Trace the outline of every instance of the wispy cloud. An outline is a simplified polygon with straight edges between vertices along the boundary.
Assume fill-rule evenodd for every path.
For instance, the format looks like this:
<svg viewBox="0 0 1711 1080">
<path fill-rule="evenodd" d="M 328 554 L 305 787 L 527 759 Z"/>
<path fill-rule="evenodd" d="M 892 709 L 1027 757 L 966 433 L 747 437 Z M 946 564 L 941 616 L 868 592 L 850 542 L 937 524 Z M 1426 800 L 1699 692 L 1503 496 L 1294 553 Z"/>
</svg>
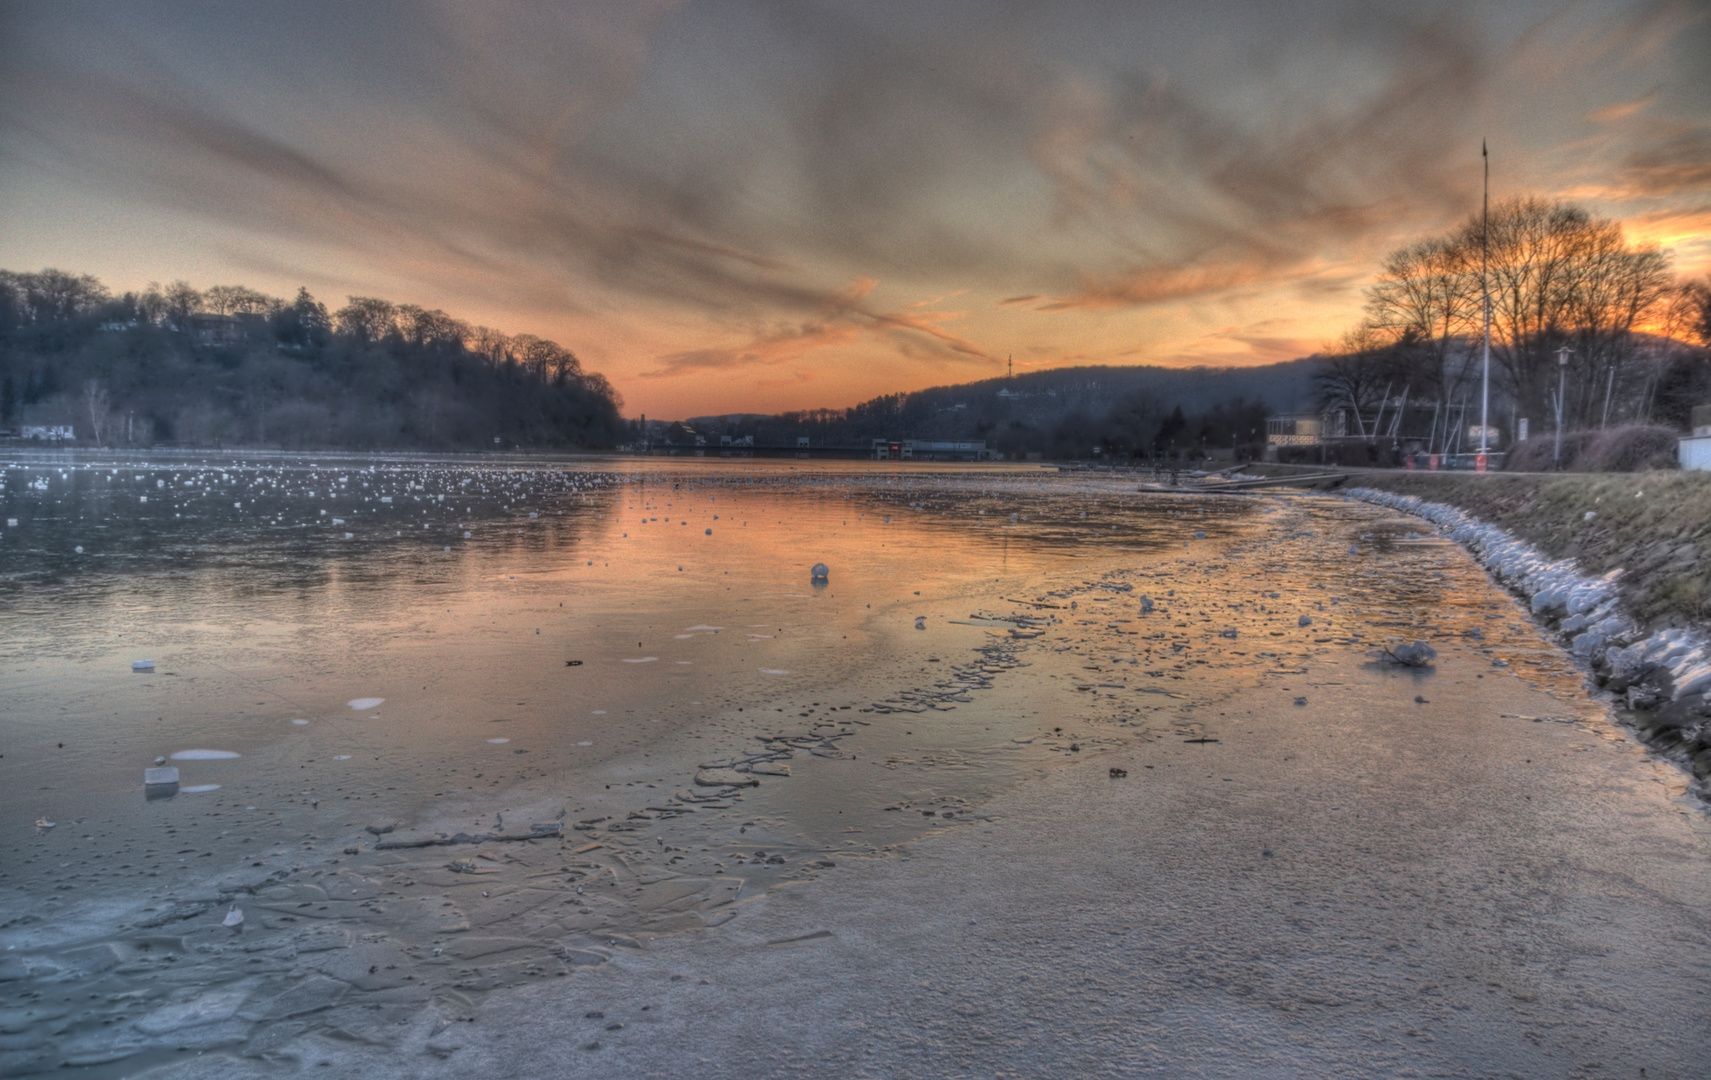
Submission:
<svg viewBox="0 0 1711 1080">
<path fill-rule="evenodd" d="M 642 373 L 643 378 L 658 379 L 691 373 L 774 366 L 804 358 L 810 352 L 870 337 L 893 335 L 916 339 L 912 351 L 918 355 L 923 338 L 931 356 L 936 353 L 942 362 L 998 362 L 996 357 L 945 328 L 964 317 L 964 313 L 935 310 L 875 311 L 865 302 L 879 284 L 872 279 L 858 279 L 846 288 L 823 297 L 818 307 L 821 317 L 814 321 L 754 335 L 741 345 L 688 350 L 663 356 L 661 364 Z"/>
<path fill-rule="evenodd" d="M 1636 99 L 1614 103 L 1594 110 L 1586 114 L 1586 120 L 1591 123 L 1604 124 L 1618 123 L 1629 119 L 1638 113 L 1656 103 L 1658 96 L 1655 92 Z"/>
<path fill-rule="evenodd" d="M 847 324 L 835 326 L 821 323 L 806 325 L 754 338 L 739 346 L 724 348 L 705 348 L 674 353 L 663 357 L 660 366 L 641 373 L 641 377 L 649 379 L 670 378 L 694 373 L 725 372 L 741 368 L 772 367 L 797 361 L 816 350 L 850 341 L 861 334 L 860 328 Z"/>
<path fill-rule="evenodd" d="M 1624 160 L 1620 181 L 1637 194 L 1651 196 L 1699 192 L 1711 193 L 1711 122 L 1694 125 L 1680 125 L 1670 134 L 1629 154 Z"/>
<path fill-rule="evenodd" d="M 1136 306 L 1215 294 L 1239 285 L 1250 284 L 1270 275 L 1272 267 L 1264 263 L 1244 262 L 1207 266 L 1165 266 L 1138 268 L 1100 277 L 1088 277 L 1082 288 L 1071 294 L 1050 299 L 1038 305 L 1037 310 L 1058 311 Z"/>
</svg>

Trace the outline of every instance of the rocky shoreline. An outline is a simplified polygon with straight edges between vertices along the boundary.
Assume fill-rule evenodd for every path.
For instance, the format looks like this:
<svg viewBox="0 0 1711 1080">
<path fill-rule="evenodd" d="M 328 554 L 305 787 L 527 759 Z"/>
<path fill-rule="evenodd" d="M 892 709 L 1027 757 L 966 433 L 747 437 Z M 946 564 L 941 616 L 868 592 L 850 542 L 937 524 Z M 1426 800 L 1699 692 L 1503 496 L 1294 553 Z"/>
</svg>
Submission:
<svg viewBox="0 0 1711 1080">
<path fill-rule="evenodd" d="M 1563 639 L 1565 645 L 1617 707 L 1618 718 L 1654 749 L 1685 767 L 1693 776 L 1702 797 L 1711 789 L 1711 636 L 1701 627 L 1673 627 L 1647 632 L 1623 609 L 1618 569 L 1597 577 L 1583 574 L 1572 559 L 1552 560 L 1505 530 L 1454 507 L 1413 496 L 1366 488 L 1351 488 L 1343 495 L 1428 520 L 1472 553 L 1500 583 L 1528 601 L 1531 611 Z"/>
</svg>

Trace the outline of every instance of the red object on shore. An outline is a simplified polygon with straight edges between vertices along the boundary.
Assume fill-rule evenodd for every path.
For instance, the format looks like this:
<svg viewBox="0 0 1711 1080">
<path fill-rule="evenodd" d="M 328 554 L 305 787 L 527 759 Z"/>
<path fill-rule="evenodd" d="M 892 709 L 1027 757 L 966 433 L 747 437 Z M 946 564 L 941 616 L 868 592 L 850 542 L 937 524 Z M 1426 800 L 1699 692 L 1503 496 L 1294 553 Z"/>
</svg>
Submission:
<svg viewBox="0 0 1711 1080">
<path fill-rule="evenodd" d="M 1481 452 L 1476 457 L 1476 471 L 1482 473 L 1487 471 L 1487 454 Z"/>
</svg>

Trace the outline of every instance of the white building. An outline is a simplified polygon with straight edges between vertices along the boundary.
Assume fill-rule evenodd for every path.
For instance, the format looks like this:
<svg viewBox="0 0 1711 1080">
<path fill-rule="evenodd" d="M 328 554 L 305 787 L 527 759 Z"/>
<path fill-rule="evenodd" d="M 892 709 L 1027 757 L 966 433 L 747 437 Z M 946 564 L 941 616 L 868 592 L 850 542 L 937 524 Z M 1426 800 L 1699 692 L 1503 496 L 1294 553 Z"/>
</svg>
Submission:
<svg viewBox="0 0 1711 1080">
<path fill-rule="evenodd" d="M 1678 445 L 1678 458 L 1681 468 L 1688 470 L 1711 471 L 1711 405 L 1696 407 L 1692 415 L 1693 427 L 1692 434 L 1681 438 Z"/>
</svg>

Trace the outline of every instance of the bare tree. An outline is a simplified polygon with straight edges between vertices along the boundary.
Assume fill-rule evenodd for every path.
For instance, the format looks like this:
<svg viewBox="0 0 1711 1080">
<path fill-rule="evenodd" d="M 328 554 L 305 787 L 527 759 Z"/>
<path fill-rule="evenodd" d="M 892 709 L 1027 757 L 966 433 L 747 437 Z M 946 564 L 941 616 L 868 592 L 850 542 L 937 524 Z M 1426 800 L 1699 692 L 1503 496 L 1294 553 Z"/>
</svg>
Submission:
<svg viewBox="0 0 1711 1080">
<path fill-rule="evenodd" d="M 265 294 L 241 285 L 212 286 L 202 294 L 203 308 L 213 313 L 224 315 L 247 314 L 267 314 L 282 306 L 282 302 Z"/>
<path fill-rule="evenodd" d="M 1414 374 L 1422 393 L 1444 402 L 1458 398 L 1467 376 L 1466 349 L 1467 338 L 1481 327 L 1482 307 L 1477 278 L 1478 265 L 1469 258 L 1478 256 L 1452 237 L 1429 239 L 1396 251 L 1386 258 L 1378 281 L 1367 290 L 1367 326 L 1388 339 Z"/>
<path fill-rule="evenodd" d="M 104 386 L 97 380 L 90 380 L 85 383 L 83 397 L 90 419 L 92 434 L 98 446 L 104 446 L 104 438 L 108 425 L 110 410 L 110 401 L 108 393 Z"/>
<path fill-rule="evenodd" d="M 1394 350 L 1383 332 L 1364 324 L 1344 335 L 1340 342 L 1326 351 L 1314 376 L 1314 385 L 1320 406 L 1328 410 L 1347 408 L 1351 411 L 1356 434 L 1369 438 L 1377 435 L 1376 423 L 1382 401 L 1396 385 L 1398 373 Z"/>
<path fill-rule="evenodd" d="M 34 273 L 4 273 L 5 282 L 14 296 L 19 318 L 27 324 L 65 321 L 88 312 L 109 298 L 110 294 L 104 285 L 92 275 L 78 275 L 50 268 Z"/>
<path fill-rule="evenodd" d="M 563 380 L 581 375 L 581 364 L 573 353 L 554 342 L 529 335 L 517 335 L 511 342 L 516 359 L 542 381 Z"/>
<path fill-rule="evenodd" d="M 202 308 L 202 294 L 185 281 L 179 280 L 172 283 L 162 292 L 163 301 L 162 312 L 164 318 L 174 329 L 185 330 L 188 326 L 190 316 Z"/>
<path fill-rule="evenodd" d="M 334 314 L 333 319 L 338 332 L 366 343 L 382 341 L 396 330 L 398 308 L 390 302 L 381 299 L 353 296 L 348 296 L 348 305 Z"/>
<path fill-rule="evenodd" d="M 483 326 L 478 326 L 473 329 L 468 345 L 471 351 L 484 358 L 491 367 L 498 368 L 513 360 L 512 339 L 502 332 Z"/>
<path fill-rule="evenodd" d="M 1679 325 L 1684 329 L 1680 336 L 1695 341 L 1702 347 L 1711 348 L 1711 276 L 1701 281 L 1684 282 L 1671 299 L 1671 312 L 1680 310 Z"/>
<path fill-rule="evenodd" d="M 1629 390 L 1645 378 L 1639 359 L 1643 350 L 1636 334 L 1637 325 L 1651 313 L 1663 309 L 1672 285 L 1667 256 L 1655 247 L 1630 248 L 1617 227 L 1604 223 L 1584 233 L 1574 269 L 1566 284 L 1565 328 L 1576 345 L 1574 370 L 1579 384 L 1577 417 L 1583 426 L 1606 426 L 1613 402 L 1619 404 L 1630 396 Z"/>
<path fill-rule="evenodd" d="M 412 345 L 431 348 L 455 348 L 463 346 L 473 333 L 468 325 L 437 309 L 429 310 L 413 305 L 400 305 L 397 309 L 397 326 L 404 339 Z"/>
<path fill-rule="evenodd" d="M 1384 336 L 1405 378 L 1418 392 L 1446 403 L 1461 400 L 1479 377 L 1475 360 L 1489 293 L 1494 377 L 1520 414 L 1542 409 L 1557 383 L 1556 351 L 1566 343 L 1571 349 L 1568 414 L 1579 424 L 1595 425 L 1617 417 L 1642 415 L 1659 362 L 1642 334 L 1672 302 L 1669 254 L 1655 247 L 1631 245 L 1618 224 L 1570 204 L 1520 197 L 1492 206 L 1488 220 L 1474 215 L 1452 233 L 1412 244 L 1387 256 L 1377 281 L 1368 289 L 1363 331 Z"/>
<path fill-rule="evenodd" d="M 1460 242 L 1476 252 L 1483 236 L 1488 238 L 1493 324 L 1493 356 L 1515 401 L 1524 409 L 1541 408 L 1555 380 L 1555 351 L 1573 338 L 1571 393 L 1578 404 L 1569 410 L 1584 421 L 1592 415 L 1597 394 L 1633 352 L 1627 348 L 1629 335 L 1660 300 L 1668 282 L 1668 255 L 1654 248 L 1631 248 L 1617 224 L 1569 204 L 1527 198 L 1508 201 L 1493 208 L 1489 230 L 1482 233 L 1480 219 L 1470 219 L 1460 234 Z"/>
</svg>

